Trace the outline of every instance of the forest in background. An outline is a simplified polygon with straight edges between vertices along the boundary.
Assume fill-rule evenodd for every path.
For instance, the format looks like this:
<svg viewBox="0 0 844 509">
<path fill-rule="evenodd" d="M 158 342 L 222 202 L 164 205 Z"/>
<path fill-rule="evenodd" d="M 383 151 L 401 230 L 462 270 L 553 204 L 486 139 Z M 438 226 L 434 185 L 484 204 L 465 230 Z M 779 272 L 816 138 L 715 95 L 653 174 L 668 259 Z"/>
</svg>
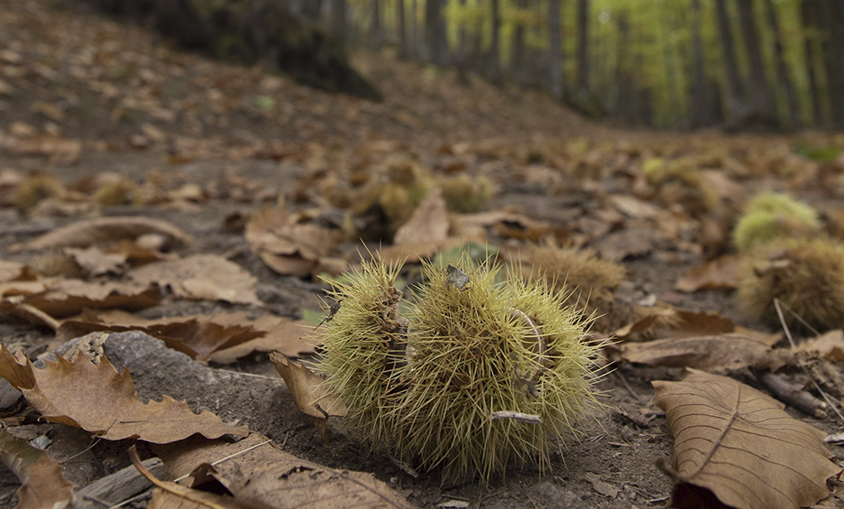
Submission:
<svg viewBox="0 0 844 509">
<path fill-rule="evenodd" d="M 352 46 L 393 47 L 401 57 L 423 61 L 439 67 L 454 66 L 462 73 L 475 72 L 496 83 L 510 82 L 521 86 L 542 88 L 589 116 L 614 120 L 620 123 L 665 128 L 702 128 L 715 126 L 784 130 L 809 128 L 844 129 L 844 1 L 827 0 L 290 0 L 290 9 L 319 23 Z"/>
</svg>

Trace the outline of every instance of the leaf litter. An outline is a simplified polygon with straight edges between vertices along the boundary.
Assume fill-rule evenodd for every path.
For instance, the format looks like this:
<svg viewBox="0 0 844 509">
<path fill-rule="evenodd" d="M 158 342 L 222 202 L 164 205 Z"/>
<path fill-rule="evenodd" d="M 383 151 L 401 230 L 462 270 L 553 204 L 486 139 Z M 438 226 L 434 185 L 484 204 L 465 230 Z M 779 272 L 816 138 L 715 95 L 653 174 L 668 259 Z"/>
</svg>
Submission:
<svg viewBox="0 0 844 509">
<path fill-rule="evenodd" d="M 667 420 L 651 403 L 650 385 L 694 383 L 696 375 L 680 379 L 680 368 L 695 367 L 736 377 L 707 379 L 703 389 L 724 388 L 723 394 L 756 394 L 735 380 L 755 383 L 769 375 L 787 378 L 803 393 L 817 395 L 820 386 L 833 397 L 841 379 L 841 336 L 837 330 L 813 340 L 811 331 L 798 333 L 797 352 L 779 345 L 776 331 L 743 315 L 733 291 L 742 265 L 731 254 L 731 225 L 738 219 L 742 204 L 765 185 L 790 190 L 820 210 L 832 210 L 825 200 L 840 197 L 841 160 L 823 168 L 794 151 L 803 135 L 765 137 L 609 131 L 579 118 L 534 91 L 514 107 L 504 92 L 472 78 L 467 86 L 447 72 L 428 80 L 415 65 L 362 53 L 353 57 L 361 67 L 390 78 L 382 80 L 385 102 L 370 104 L 331 96 L 265 73 L 205 61 L 161 45 L 143 29 L 80 14 L 69 2 L 66 9 L 47 10 L 45 1 L 10 2 L 9 9 L 0 13 L 0 42 L 18 57 L 7 61 L 0 90 L 36 90 L 2 97 L 22 119 L 0 125 L 0 206 L 12 208 L 35 159 L 47 175 L 60 176 L 49 196 L 0 217 L 0 371 L 14 386 L 21 387 L 30 406 L 19 414 L 0 417 L 6 425 L 18 425 L 39 411 L 46 419 L 66 424 L 35 424 L 35 426 L 80 426 L 101 439 L 91 447 L 100 455 L 103 475 L 128 464 L 124 436 L 152 442 L 183 438 L 154 448 L 169 469 L 188 446 L 209 452 L 178 475 L 195 474 L 192 488 L 158 489 L 152 507 L 186 504 L 185 492 L 194 497 L 196 507 L 260 504 L 279 484 L 274 462 L 289 466 L 294 486 L 327 496 L 375 492 L 402 507 L 405 498 L 418 507 L 454 502 L 507 507 L 514 499 L 592 507 L 640 507 L 669 493 L 669 480 L 654 475 L 657 456 L 668 456 L 673 442 L 661 426 Z M 595 322 L 595 340 L 613 335 L 615 344 L 604 348 L 616 369 L 601 385 L 607 402 L 622 411 L 596 415 L 596 423 L 582 423 L 582 439 L 552 459 L 552 472 L 565 478 L 539 482 L 537 472 L 511 468 L 491 492 L 472 480 L 452 486 L 425 472 L 411 477 L 412 465 L 397 464 L 380 451 L 364 454 L 352 430 L 346 430 L 323 385 L 304 365 L 273 353 L 287 375 L 289 390 L 278 376 L 267 354 L 275 350 L 290 358 L 319 355 L 319 331 L 303 329 L 298 319 L 317 308 L 326 288 L 314 276 L 336 275 L 358 262 L 360 252 L 390 261 L 408 260 L 402 283 L 419 283 L 418 263 L 472 242 L 500 253 L 502 261 L 530 260 L 537 245 L 584 248 L 601 261 L 621 260 L 620 279 L 599 288 L 588 283 L 577 291 L 611 320 Z M 68 344 L 71 337 L 98 330 L 78 351 L 94 353 L 117 330 L 138 341 L 136 349 L 150 358 L 124 360 L 131 369 L 84 357 L 46 362 L 43 368 L 32 367 L 39 356 Z M 823 476 L 837 468 L 817 445 L 824 436 L 793 419 L 775 433 L 803 430 L 808 459 L 791 455 L 782 463 L 813 479 L 813 488 L 800 491 L 820 498 L 827 494 Z M 397 214 L 386 199 L 357 212 L 362 188 L 388 190 L 370 183 L 410 170 L 419 186 L 388 189 L 402 206 Z M 202 401 L 203 414 L 170 399 L 142 404 L 131 387 L 145 391 L 156 379 L 166 380 L 166 393 Z M 213 464 L 251 441 L 275 439 L 271 455 L 246 462 L 247 454 Z M 695 428 L 673 418 L 675 411 L 664 410 L 675 436 L 675 456 L 683 452 Z M 160 350 L 149 350 L 149 336 L 133 336 L 143 330 L 184 355 L 165 364 Z M 151 407 L 185 417 L 180 430 L 168 428 L 167 418 L 149 424 Z M 311 422 L 332 414 L 333 438 L 328 444 Z M 670 397 L 680 409 L 713 394 L 686 393 Z M 646 167 L 657 159 L 676 179 L 645 176 Z M 241 442 L 201 437 L 245 433 L 240 416 L 255 429 Z M 93 121 L 80 121 L 75 105 L 91 96 Z M 201 490 L 201 478 L 236 495 L 216 498 Z M 829 433 L 839 428 L 833 413 L 809 422 Z M 833 135 L 814 133 L 810 143 L 841 145 Z M 107 69 L 131 68 L 138 78 L 116 79 Z M 37 77 L 47 73 L 68 86 L 47 88 Z M 275 111 L 256 106 L 255 96 L 285 105 Z M 315 491 L 309 475 L 328 481 L 329 493 Z M 831 211 L 824 226 L 831 236 L 841 232 Z M 364 246 L 356 234 L 365 218 L 366 233 L 376 239 Z M 132 181 L 111 196 L 100 191 L 117 182 Z M 235 416 L 237 401 L 261 402 Z M 58 483 L 50 468 L 31 476 Z M 189 376 L 159 372 L 180 365 Z M 555 275 L 564 281 L 576 274 L 568 268 Z M 795 367 L 810 366 L 811 381 Z M 734 414 L 753 423 L 742 407 Z M 229 127 L 248 135 L 229 136 Z M 191 106 L 184 97 L 203 98 Z"/>
</svg>

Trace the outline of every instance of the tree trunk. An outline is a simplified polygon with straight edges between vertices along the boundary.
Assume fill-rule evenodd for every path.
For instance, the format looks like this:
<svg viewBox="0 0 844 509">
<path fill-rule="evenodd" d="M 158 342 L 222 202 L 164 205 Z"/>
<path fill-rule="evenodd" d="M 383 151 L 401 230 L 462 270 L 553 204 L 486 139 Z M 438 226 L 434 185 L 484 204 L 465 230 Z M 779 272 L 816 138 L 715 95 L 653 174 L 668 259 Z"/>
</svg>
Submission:
<svg viewBox="0 0 844 509">
<path fill-rule="evenodd" d="M 383 38 L 381 22 L 381 4 L 380 0 L 372 0 L 372 9 L 370 31 L 370 44 L 373 49 L 379 49 L 383 43 Z"/>
<path fill-rule="evenodd" d="M 331 8 L 331 24 L 333 33 L 341 42 L 345 42 L 346 38 L 346 15 L 347 11 L 346 6 L 346 0 L 333 0 Z"/>
<path fill-rule="evenodd" d="M 702 17 L 701 12 L 700 0 L 691 0 L 692 16 L 692 69 L 693 73 L 691 85 L 692 98 L 691 102 L 690 123 L 692 128 L 706 127 L 712 124 L 712 102 L 709 96 L 709 86 L 706 75 L 702 39 L 700 30 Z"/>
<path fill-rule="evenodd" d="M 415 57 L 419 56 L 419 40 L 418 17 L 418 5 L 417 0 L 411 0 L 410 26 L 409 43 L 408 48 L 410 56 Z"/>
<path fill-rule="evenodd" d="M 728 117 L 732 123 L 739 121 L 747 114 L 747 108 L 742 80 L 736 59 L 734 43 L 729 18 L 726 7 L 726 0 L 715 0 L 716 16 L 727 80 L 727 95 Z"/>
<path fill-rule="evenodd" d="M 561 0 L 549 0 L 548 22 L 549 34 L 549 72 L 550 76 L 551 92 L 554 98 L 562 99 L 564 93 L 562 43 L 561 30 Z"/>
<path fill-rule="evenodd" d="M 816 52 L 818 21 L 817 4 L 816 0 L 805 0 L 801 2 L 800 9 L 802 24 L 804 32 L 804 46 L 806 73 L 808 79 L 812 116 L 812 125 L 816 126 L 820 126 L 824 123 L 821 106 L 821 92 L 816 71 Z"/>
<path fill-rule="evenodd" d="M 518 84 L 525 85 L 526 56 L 525 39 L 526 28 L 521 15 L 528 7 L 528 0 L 516 0 L 515 6 L 518 10 L 519 14 L 516 19 L 515 28 L 512 33 L 512 40 L 510 66 L 510 73 L 513 79 Z"/>
<path fill-rule="evenodd" d="M 758 34 L 753 13 L 753 0 L 735 0 L 738 6 L 740 27 L 742 33 L 749 66 L 751 81 L 754 85 L 754 102 L 755 112 L 763 124 L 774 126 L 779 126 L 776 104 L 766 75 L 764 63 L 760 47 Z"/>
<path fill-rule="evenodd" d="M 788 110 L 789 126 L 793 129 L 799 128 L 801 123 L 801 115 L 799 106 L 793 84 L 784 57 L 784 52 L 776 11 L 772 0 L 764 0 L 766 11 L 766 15 L 772 33 L 775 52 L 777 79 L 778 85 L 785 97 Z"/>
<path fill-rule="evenodd" d="M 491 40 L 491 46 L 489 52 L 489 78 L 494 83 L 500 83 L 501 76 L 500 61 L 500 0 L 491 0 L 492 13 L 491 14 L 492 29 Z"/>
<path fill-rule="evenodd" d="M 399 45 L 399 58 L 407 58 L 409 53 L 407 45 L 407 37 L 405 19 L 405 0 L 397 0 L 396 10 L 397 16 L 397 25 Z"/>
<path fill-rule="evenodd" d="M 301 5 L 301 14 L 313 22 L 319 24 L 321 23 L 322 15 L 323 0 L 304 0 Z"/>
<path fill-rule="evenodd" d="M 824 0 L 820 18 L 824 32 L 824 48 L 823 48 L 826 71 L 830 116 L 833 128 L 839 129 L 844 128 L 844 5 L 841 4 L 841 0 Z"/>
<path fill-rule="evenodd" d="M 578 0 L 578 11 L 577 15 L 578 35 L 578 47 L 577 51 L 578 65 L 578 102 L 585 104 L 588 100 L 590 92 L 589 59 L 589 0 Z"/>
<path fill-rule="evenodd" d="M 445 3 L 441 0 L 426 0 L 425 5 L 425 34 L 427 53 L 427 59 L 429 62 L 439 66 L 444 66 L 447 62 L 447 48 L 445 27 L 443 14 L 442 10 Z"/>
</svg>

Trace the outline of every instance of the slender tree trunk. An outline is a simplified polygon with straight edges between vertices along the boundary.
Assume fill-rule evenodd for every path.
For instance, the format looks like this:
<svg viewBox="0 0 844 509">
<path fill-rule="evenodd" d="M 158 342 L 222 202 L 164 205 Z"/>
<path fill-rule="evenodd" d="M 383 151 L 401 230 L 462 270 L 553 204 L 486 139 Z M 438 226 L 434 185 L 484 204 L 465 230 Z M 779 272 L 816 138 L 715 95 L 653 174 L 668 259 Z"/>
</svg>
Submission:
<svg viewBox="0 0 844 509">
<path fill-rule="evenodd" d="M 446 34 L 442 10 L 445 3 L 441 0 L 426 0 L 425 18 L 426 34 L 426 45 L 428 52 L 428 61 L 436 65 L 443 66 L 447 63 L 447 49 Z"/>
<path fill-rule="evenodd" d="M 804 47 L 806 71 L 809 87 L 809 94 L 811 103 L 812 119 L 813 126 L 820 126 L 824 123 L 821 106 L 821 92 L 817 77 L 816 66 L 816 51 L 818 24 L 817 9 L 816 0 L 802 0 L 800 7 L 801 17 L 804 34 Z"/>
<path fill-rule="evenodd" d="M 715 0 L 716 15 L 727 81 L 727 93 L 728 117 L 732 123 L 740 120 L 747 114 L 747 109 L 742 80 L 736 59 L 735 50 L 729 18 L 726 7 L 726 0 Z"/>
<path fill-rule="evenodd" d="M 578 47 L 577 51 L 578 65 L 578 102 L 587 103 L 590 92 L 589 59 L 589 0 L 578 0 L 578 24 Z"/>
<path fill-rule="evenodd" d="M 308 19 L 318 24 L 321 22 L 323 0 L 304 0 L 301 4 L 300 10 L 302 15 Z"/>
<path fill-rule="evenodd" d="M 520 15 L 516 18 L 515 28 L 512 33 L 512 38 L 510 66 L 510 73 L 515 82 L 521 85 L 525 83 L 526 56 L 525 39 L 526 28 L 521 16 L 527 8 L 528 4 L 527 0 L 517 0 L 515 5 Z"/>
<path fill-rule="evenodd" d="M 500 57 L 500 0 L 491 0 L 491 21 L 492 25 L 491 44 L 489 52 L 489 78 L 495 83 L 500 83 L 501 78 Z"/>
<path fill-rule="evenodd" d="M 788 68 L 785 62 L 784 53 L 776 11 L 772 0 L 764 0 L 766 11 L 766 15 L 773 37 L 776 64 L 777 80 L 780 89 L 784 93 L 788 110 L 789 126 L 793 129 L 799 128 L 801 123 L 801 114 L 795 91 Z"/>
<path fill-rule="evenodd" d="M 753 0 L 736 0 L 739 13 L 739 20 L 750 71 L 750 78 L 754 86 L 754 106 L 762 121 L 775 126 L 779 124 L 776 105 L 766 74 L 764 62 L 760 47 L 758 33 L 753 14 Z"/>
<path fill-rule="evenodd" d="M 549 24 L 549 67 L 551 88 L 551 92 L 554 98 L 562 99 L 564 92 L 563 69 L 562 41 L 561 32 L 561 0 L 549 0 L 548 20 Z"/>
<path fill-rule="evenodd" d="M 332 30 L 337 38 L 342 42 L 346 42 L 346 0 L 332 0 L 331 11 L 331 20 Z"/>
<path fill-rule="evenodd" d="M 683 115 L 681 103 L 681 94 L 679 84 L 677 64 L 673 48 L 671 44 L 665 44 L 664 50 L 664 54 L 666 73 L 666 79 L 668 91 L 668 96 L 672 127 L 676 128 L 681 126 L 683 122 Z M 676 23 L 674 19 L 665 19 L 664 28 L 670 35 L 676 28 Z M 665 38 L 670 40 L 670 37 Z"/>
<path fill-rule="evenodd" d="M 457 59 L 460 66 L 464 66 L 466 61 L 467 39 L 467 34 L 465 18 L 461 22 L 458 31 L 458 38 Z M 460 0 L 459 4 L 461 8 L 461 12 L 466 9 L 467 0 Z"/>
<path fill-rule="evenodd" d="M 834 128 L 839 129 L 844 128 L 844 5 L 841 4 L 841 0 L 825 0 L 823 4 L 823 10 L 820 18 L 825 32 L 823 52 L 826 70 L 827 93 L 829 102 L 830 117 Z"/>
<path fill-rule="evenodd" d="M 372 13 L 370 29 L 370 43 L 373 49 L 379 49 L 383 43 L 383 38 L 381 22 L 381 4 L 380 0 L 372 0 Z"/>
<path fill-rule="evenodd" d="M 407 58 L 409 54 L 408 49 L 408 42 L 405 19 L 405 0 L 397 0 L 396 10 L 397 18 L 397 24 L 399 44 L 399 58 Z"/>
<path fill-rule="evenodd" d="M 706 75 L 702 40 L 700 27 L 702 18 L 700 0 L 691 0 L 692 16 L 692 66 L 693 74 L 691 88 L 692 93 L 690 122 L 693 129 L 711 125 L 712 119 L 712 102 L 709 96 L 709 86 Z"/>
<path fill-rule="evenodd" d="M 417 0 L 411 0 L 410 25 L 409 43 L 408 48 L 410 56 L 414 57 L 418 57 L 419 53 L 418 49 L 419 47 L 418 13 L 418 5 Z"/>
</svg>

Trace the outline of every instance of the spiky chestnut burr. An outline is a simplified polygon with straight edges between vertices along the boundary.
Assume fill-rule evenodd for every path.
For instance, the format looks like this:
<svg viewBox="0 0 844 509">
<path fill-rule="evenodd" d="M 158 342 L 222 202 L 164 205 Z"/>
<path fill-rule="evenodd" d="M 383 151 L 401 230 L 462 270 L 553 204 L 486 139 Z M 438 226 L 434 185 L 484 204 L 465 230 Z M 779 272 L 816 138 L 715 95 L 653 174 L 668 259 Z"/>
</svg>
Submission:
<svg viewBox="0 0 844 509">
<path fill-rule="evenodd" d="M 19 184 L 15 191 L 15 207 L 22 212 L 27 212 L 43 200 L 61 196 L 64 192 L 64 187 L 60 180 L 54 176 L 43 174 L 41 175 L 34 175 L 29 177 Z"/>
<path fill-rule="evenodd" d="M 506 283 L 495 283 L 500 269 L 487 263 L 475 265 L 462 258 L 460 264 L 467 272 L 430 265 L 423 266 L 427 282 L 415 292 L 414 299 L 400 315 L 392 282 L 397 268 L 368 262 L 345 283 L 335 287 L 334 296 L 343 301 L 326 328 L 324 339 L 325 353 L 319 368 L 350 409 L 351 421 L 373 445 L 386 444 L 399 460 L 426 470 L 442 468 L 449 477 L 476 473 L 486 479 L 504 470 L 508 464 L 538 463 L 542 469 L 548 466 L 551 445 L 570 434 L 577 419 L 596 404 L 592 387 L 598 376 L 593 358 L 596 347 L 585 342 L 583 326 L 577 313 L 566 307 L 559 296 L 541 281 L 529 282 L 509 273 Z"/>
<path fill-rule="evenodd" d="M 777 299 L 815 329 L 824 330 L 840 327 L 844 322 L 844 245 L 836 241 L 820 238 L 808 241 L 795 239 L 769 244 L 754 251 L 754 256 L 744 267 L 738 291 L 738 295 L 748 315 L 758 321 L 763 321 L 778 327 L 779 320 L 773 299 Z M 799 320 L 792 314 L 784 310 L 784 318 L 789 326 L 799 326 Z"/>
<path fill-rule="evenodd" d="M 810 206 L 795 200 L 786 194 L 766 192 L 755 196 L 745 207 L 745 214 L 737 223 L 733 233 L 733 240 L 739 252 L 747 253 L 758 247 L 777 239 L 784 239 L 796 237 L 806 237 L 819 233 L 821 226 L 816 213 Z"/>
</svg>

